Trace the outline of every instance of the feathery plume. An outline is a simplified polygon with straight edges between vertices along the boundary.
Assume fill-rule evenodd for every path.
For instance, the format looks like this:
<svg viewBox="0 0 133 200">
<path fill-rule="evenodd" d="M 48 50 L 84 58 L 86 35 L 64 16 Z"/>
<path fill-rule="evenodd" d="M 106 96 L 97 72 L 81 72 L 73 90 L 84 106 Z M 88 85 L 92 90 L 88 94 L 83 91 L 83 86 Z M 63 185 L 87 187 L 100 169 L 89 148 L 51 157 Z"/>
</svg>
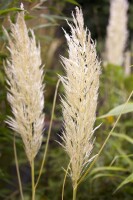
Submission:
<svg viewBox="0 0 133 200">
<path fill-rule="evenodd" d="M 22 11 L 17 16 L 16 22 L 17 23 L 13 24 L 10 19 L 11 34 L 8 34 L 6 30 L 4 29 L 7 36 L 9 42 L 9 46 L 8 48 L 12 57 L 6 62 L 5 71 L 7 76 L 8 92 L 7 97 L 9 102 L 11 106 L 14 117 L 10 117 L 7 121 L 8 125 L 16 132 L 21 136 L 23 141 L 27 157 L 30 163 L 32 162 L 38 152 L 42 142 L 42 133 L 44 125 L 44 116 L 43 112 L 44 102 L 43 92 L 44 88 L 43 81 L 43 67 L 41 67 L 40 46 L 37 47 L 34 33 L 32 30 L 28 31 L 26 24 L 24 20 L 24 10 L 21 4 Z M 30 32 L 31 37 L 28 36 Z"/>
<path fill-rule="evenodd" d="M 127 14 L 128 6 L 128 1 L 126 0 L 111 0 L 110 11 L 110 16 L 109 23 L 107 29 L 106 49 L 106 59 L 107 63 L 112 63 L 112 64 L 121 66 L 123 64 L 124 56 L 124 52 L 128 36 L 127 24 L 128 18 Z"/>
<path fill-rule="evenodd" d="M 65 98 L 61 99 L 62 103 L 62 107 L 64 120 L 64 129 L 62 139 L 64 143 L 63 146 L 65 150 L 68 154 L 71 162 L 70 170 L 70 174 L 74 188 L 76 185 L 78 180 L 89 163 L 94 158 L 89 158 L 93 148 L 93 144 L 94 140 L 92 138 L 94 131 L 93 127 L 96 117 L 96 112 L 98 92 L 99 85 L 100 63 L 97 59 L 96 46 L 94 42 L 91 38 L 91 33 L 87 29 L 84 29 L 84 21 L 83 17 L 82 10 L 76 7 L 76 15 L 72 14 L 74 24 L 70 24 L 67 22 L 71 30 L 71 36 L 65 32 L 65 36 L 67 40 L 68 46 L 68 50 L 69 58 L 62 57 L 63 66 L 66 72 L 66 76 L 61 78 L 63 84 L 65 89 Z"/>
</svg>

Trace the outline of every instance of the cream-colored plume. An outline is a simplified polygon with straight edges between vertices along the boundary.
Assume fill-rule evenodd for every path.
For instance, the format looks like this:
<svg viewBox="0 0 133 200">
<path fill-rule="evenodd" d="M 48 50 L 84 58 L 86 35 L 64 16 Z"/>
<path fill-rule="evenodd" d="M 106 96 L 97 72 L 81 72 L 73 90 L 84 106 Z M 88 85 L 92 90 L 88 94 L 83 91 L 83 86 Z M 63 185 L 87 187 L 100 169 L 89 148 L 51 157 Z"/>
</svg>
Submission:
<svg viewBox="0 0 133 200">
<path fill-rule="evenodd" d="M 68 154 L 71 162 L 70 171 L 70 175 L 73 183 L 73 187 L 75 187 L 78 180 L 89 163 L 94 158 L 89 158 L 92 151 L 94 139 L 92 139 L 94 131 L 93 127 L 96 117 L 96 112 L 98 92 L 99 85 L 100 63 L 97 58 L 95 42 L 91 38 L 91 33 L 87 29 L 84 29 L 84 21 L 83 17 L 82 10 L 76 7 L 76 13 L 75 17 L 72 13 L 73 20 L 74 24 L 68 24 L 71 30 L 71 35 L 65 33 L 68 45 L 68 51 L 69 57 L 67 58 L 62 57 L 62 61 L 64 68 L 66 72 L 66 77 L 61 77 L 65 90 L 65 98 L 61 98 L 62 104 L 64 123 L 64 129 L 62 139 L 64 143 L 63 146 Z"/>
<path fill-rule="evenodd" d="M 9 102 L 11 106 L 14 117 L 9 117 L 7 122 L 12 129 L 16 132 L 21 135 L 24 145 L 27 156 L 30 164 L 38 152 L 42 142 L 42 133 L 44 125 L 44 116 L 43 112 L 44 102 L 43 92 L 44 88 L 43 81 L 43 67 L 41 67 L 40 46 L 37 46 L 36 44 L 34 32 L 32 30 L 28 31 L 24 19 L 24 11 L 21 11 L 17 16 L 16 23 L 14 24 L 10 21 L 11 32 L 9 35 L 5 29 L 7 35 L 9 43 L 9 47 L 8 48 L 10 52 L 11 56 L 10 60 L 8 60 L 5 67 L 6 75 L 7 75 L 8 93 L 7 97 Z M 23 9 L 22 4 L 21 7 Z"/>
<path fill-rule="evenodd" d="M 121 66 L 123 64 L 124 58 L 124 52 L 128 36 L 127 24 L 128 18 L 127 14 L 128 6 L 128 1 L 126 0 L 111 0 L 110 3 L 110 14 L 109 23 L 107 29 L 106 49 L 105 55 L 107 64 L 108 63 L 110 63 L 112 64 Z"/>
</svg>

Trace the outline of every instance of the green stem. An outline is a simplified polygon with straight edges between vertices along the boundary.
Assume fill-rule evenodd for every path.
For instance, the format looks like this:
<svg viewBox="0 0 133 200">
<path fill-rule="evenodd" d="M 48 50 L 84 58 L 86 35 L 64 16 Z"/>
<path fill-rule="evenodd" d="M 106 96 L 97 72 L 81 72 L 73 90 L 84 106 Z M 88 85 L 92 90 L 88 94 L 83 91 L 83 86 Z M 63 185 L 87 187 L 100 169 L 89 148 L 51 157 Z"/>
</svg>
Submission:
<svg viewBox="0 0 133 200">
<path fill-rule="evenodd" d="M 32 200 L 35 200 L 35 180 L 34 167 L 34 160 L 33 158 L 31 165 L 31 172 L 32 186 Z"/>
<path fill-rule="evenodd" d="M 57 95 L 58 89 L 60 83 L 60 79 L 59 79 L 56 85 L 56 87 L 54 97 L 52 111 L 50 122 L 49 131 L 48 129 L 48 134 L 47 138 L 46 145 L 42 161 L 41 166 L 39 172 L 39 174 L 35 185 L 35 189 L 37 187 L 42 173 L 44 165 L 45 162 L 48 149 L 49 141 L 51 133 L 52 125 L 54 114 L 55 107 Z"/>
<path fill-rule="evenodd" d="M 21 198 L 23 200 L 24 200 L 23 192 L 21 179 L 20 174 L 18 160 L 16 146 L 16 138 L 14 134 L 13 146 L 14 152 L 14 154 L 16 167 L 17 175 L 18 179 L 19 187 Z"/>
<path fill-rule="evenodd" d="M 77 190 L 77 186 L 75 187 L 73 187 L 73 200 L 76 200 Z"/>
<path fill-rule="evenodd" d="M 65 169 L 65 174 L 62 187 L 62 200 L 64 199 L 64 189 L 67 176 L 68 172 L 71 162 L 71 159 L 68 165 L 66 171 Z"/>
</svg>

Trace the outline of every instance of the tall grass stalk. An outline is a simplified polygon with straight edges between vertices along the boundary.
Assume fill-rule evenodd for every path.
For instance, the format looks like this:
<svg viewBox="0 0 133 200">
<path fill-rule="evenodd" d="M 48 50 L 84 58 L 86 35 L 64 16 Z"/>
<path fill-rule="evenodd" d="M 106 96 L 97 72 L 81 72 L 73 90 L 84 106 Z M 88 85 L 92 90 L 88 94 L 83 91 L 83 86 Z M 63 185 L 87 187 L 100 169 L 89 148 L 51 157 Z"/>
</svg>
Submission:
<svg viewBox="0 0 133 200">
<path fill-rule="evenodd" d="M 11 58 L 7 60 L 5 68 L 7 79 L 8 90 L 7 97 L 12 109 L 13 117 L 8 117 L 7 123 L 10 127 L 12 129 L 21 136 L 24 144 L 24 148 L 31 168 L 32 192 L 32 200 L 35 200 L 35 182 L 34 161 L 37 154 L 41 146 L 42 141 L 43 137 L 42 134 L 44 126 L 44 115 L 43 111 L 44 105 L 44 83 L 43 85 L 44 74 L 41 59 L 40 45 L 37 45 L 34 33 L 32 30 L 28 31 L 24 18 L 25 13 L 24 12 L 23 4 L 21 4 L 22 11 L 17 14 L 16 22 L 14 25 L 9 18 L 11 32 L 10 34 L 4 29 L 8 39 L 9 45 L 8 49 L 11 55 Z M 19 182 L 20 188 L 21 186 Z"/>
<path fill-rule="evenodd" d="M 70 167 L 71 161 L 70 161 L 68 165 L 66 170 L 65 171 L 64 179 L 63 179 L 62 192 L 62 200 L 64 199 L 64 192 L 65 184 L 68 173 Z"/>
<path fill-rule="evenodd" d="M 76 200 L 77 192 L 77 187 L 76 185 L 74 189 L 73 187 L 73 200 Z"/>
<path fill-rule="evenodd" d="M 20 173 L 19 167 L 17 154 L 16 143 L 16 138 L 14 134 L 13 142 L 13 146 L 14 152 L 15 162 L 17 174 L 19 186 L 21 198 L 21 200 L 24 200 L 24 198 L 22 184 Z"/>
<path fill-rule="evenodd" d="M 32 186 L 32 200 L 35 200 L 35 173 L 34 169 L 35 171 L 34 166 L 34 160 L 32 160 L 31 167 L 31 172 Z"/>
<path fill-rule="evenodd" d="M 67 40 L 68 46 L 68 58 L 62 57 L 62 63 L 64 68 L 66 72 L 66 76 L 62 76 L 61 80 L 65 89 L 65 98 L 61 98 L 63 114 L 64 126 L 63 136 L 61 136 L 63 143 L 62 145 L 67 153 L 71 161 L 69 171 L 68 173 L 71 178 L 72 182 L 73 190 L 73 199 L 76 200 L 77 187 L 77 183 L 79 179 L 88 165 L 93 160 L 95 156 L 90 158 L 94 143 L 93 134 L 95 130 L 93 127 L 95 122 L 96 116 L 96 112 L 97 102 L 99 83 L 100 67 L 100 63 L 97 58 L 96 47 L 95 42 L 91 39 L 91 35 L 88 29 L 84 27 L 84 22 L 82 10 L 76 6 L 76 12 L 75 16 L 72 12 L 73 22 L 74 23 L 68 24 L 71 30 L 71 36 L 65 32 L 65 36 Z"/>
<path fill-rule="evenodd" d="M 52 110 L 50 122 L 48 133 L 46 144 L 45 149 L 43 156 L 42 162 L 41 165 L 39 172 L 39 173 L 35 186 L 36 189 L 37 187 L 42 174 L 42 172 L 45 162 L 48 149 L 49 141 L 51 133 L 52 126 L 54 114 L 56 102 L 58 90 L 60 82 L 60 78 L 57 82 L 55 91 L 54 98 L 52 106 Z"/>
</svg>

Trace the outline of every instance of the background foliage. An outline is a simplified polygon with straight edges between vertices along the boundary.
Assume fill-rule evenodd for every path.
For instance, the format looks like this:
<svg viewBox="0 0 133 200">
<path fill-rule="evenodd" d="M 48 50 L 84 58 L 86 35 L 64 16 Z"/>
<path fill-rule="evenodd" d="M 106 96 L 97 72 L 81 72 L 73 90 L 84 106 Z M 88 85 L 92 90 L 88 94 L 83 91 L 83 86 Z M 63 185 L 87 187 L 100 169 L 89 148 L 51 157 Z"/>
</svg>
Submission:
<svg viewBox="0 0 133 200">
<path fill-rule="evenodd" d="M 45 110 L 46 115 L 44 139 L 42 147 L 36 161 L 36 174 L 37 176 L 45 144 L 48 129 L 55 86 L 58 78 L 57 74 L 63 74 L 64 72 L 60 63 L 59 55 L 66 55 L 66 42 L 61 27 L 69 31 L 68 27 L 65 20 L 67 17 L 71 22 L 71 12 L 77 4 L 82 6 L 86 25 L 90 30 L 93 38 L 97 39 L 97 49 L 102 61 L 102 57 L 104 50 L 106 30 L 109 14 L 109 0 L 51 0 L 44 1 L 34 0 L 26 0 L 21 2 L 23 2 L 26 10 L 27 10 L 25 18 L 29 27 L 34 29 L 37 38 L 40 42 L 42 49 L 42 62 L 45 63 L 45 80 L 46 86 L 45 91 Z M 128 200 L 132 199 L 133 193 L 132 187 L 133 179 L 132 168 L 133 170 L 133 156 L 132 152 L 133 148 L 133 124 L 132 122 L 133 116 L 132 112 L 123 115 L 101 156 L 89 175 L 87 180 L 80 186 L 78 193 L 78 199 L 83 200 L 87 199 L 94 200 L 109 200 L 113 199 Z M 8 29 L 8 16 L 10 15 L 12 20 L 15 21 L 15 16 L 18 10 L 19 12 L 20 0 L 1 0 L 0 3 L 0 87 L 0 199 L 11 200 L 19 199 L 19 193 L 13 150 L 13 132 L 9 130 L 4 121 L 10 112 L 10 108 L 6 99 L 6 89 L 4 69 L 3 63 L 4 63 L 9 54 L 6 48 L 7 43 L 5 35 L 3 34 L 2 25 Z M 55 140 L 60 140 L 58 134 L 61 134 L 62 124 L 62 118 L 59 95 L 58 96 L 54 118 L 52 132 L 47 160 L 37 192 L 37 200 L 61 199 L 61 194 L 64 172 L 62 168 L 66 168 L 68 163 L 68 159 L 65 153 Z M 125 78 L 124 67 L 110 65 L 106 68 L 103 67 L 102 71 L 97 116 L 103 115 L 113 108 L 124 103 L 133 88 L 133 74 Z M 25 195 L 25 199 L 30 199 L 30 169 L 23 149 L 23 145 L 20 138 L 17 138 L 17 146 L 20 168 Z M 96 133 L 96 141 L 94 153 L 98 151 L 117 117 L 120 111 L 116 111 L 115 115 L 97 119 L 97 124 L 103 123 Z M 129 17 L 128 28 L 130 33 L 127 48 L 133 49 L 133 1 L 130 0 Z M 65 193 L 65 199 L 71 199 L 72 195 L 72 190 L 70 181 L 68 177 L 66 184 Z M 60 85 L 59 93 L 63 95 L 63 87 Z M 118 187 L 121 189 L 115 192 Z"/>
</svg>

